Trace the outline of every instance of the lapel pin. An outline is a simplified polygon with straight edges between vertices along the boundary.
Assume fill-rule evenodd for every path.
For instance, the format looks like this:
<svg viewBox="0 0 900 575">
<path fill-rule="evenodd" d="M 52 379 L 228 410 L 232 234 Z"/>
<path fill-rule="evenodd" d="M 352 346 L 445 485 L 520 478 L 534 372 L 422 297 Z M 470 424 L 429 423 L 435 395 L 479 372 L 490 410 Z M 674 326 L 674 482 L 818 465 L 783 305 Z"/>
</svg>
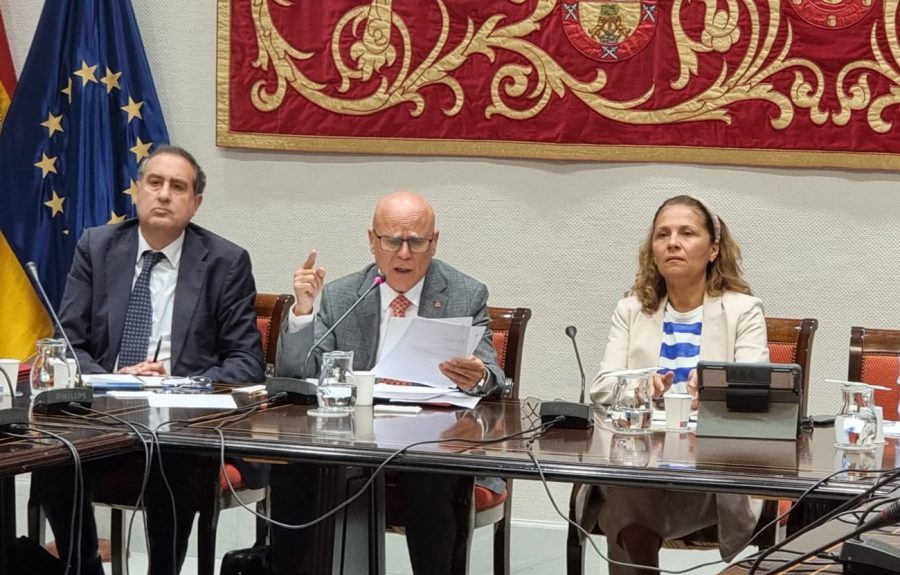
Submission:
<svg viewBox="0 0 900 575">
<path fill-rule="evenodd" d="M 433 303 L 433 307 L 436 308 L 440 308 L 442 307 L 442 303 L 439 301 L 434 301 Z"/>
</svg>

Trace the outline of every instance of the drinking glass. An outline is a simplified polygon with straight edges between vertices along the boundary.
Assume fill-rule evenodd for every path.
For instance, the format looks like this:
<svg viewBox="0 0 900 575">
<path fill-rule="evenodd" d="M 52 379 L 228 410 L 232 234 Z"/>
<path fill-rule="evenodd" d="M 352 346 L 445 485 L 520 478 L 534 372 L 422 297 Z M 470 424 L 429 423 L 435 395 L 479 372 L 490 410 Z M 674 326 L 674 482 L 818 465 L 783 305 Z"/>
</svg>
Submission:
<svg viewBox="0 0 900 575">
<path fill-rule="evenodd" d="M 37 351 L 36 358 L 32 366 L 30 374 L 30 383 L 32 394 L 45 390 L 54 388 L 57 382 L 55 380 L 54 364 L 61 362 L 66 365 L 66 344 L 63 339 L 43 338 L 36 342 Z"/>
<path fill-rule="evenodd" d="M 649 430 L 653 412 L 652 387 L 650 377 L 646 372 L 640 373 L 623 373 L 618 374 L 612 402 L 608 412 L 613 427 L 616 433 L 642 433 Z"/>
<path fill-rule="evenodd" d="M 842 388 L 842 406 L 840 412 L 836 415 L 834 427 L 837 447 L 847 450 L 858 449 L 872 449 L 876 447 L 877 425 L 877 418 L 873 408 L 874 388 L 861 384 L 844 384 Z"/>
<path fill-rule="evenodd" d="M 310 412 L 314 415 L 346 415 L 353 411 L 356 400 L 356 386 L 352 383 L 353 373 L 352 369 L 353 361 L 353 351 L 333 351 L 324 353 L 322 357 L 322 363 L 317 390 L 317 396 L 318 408 Z"/>
</svg>

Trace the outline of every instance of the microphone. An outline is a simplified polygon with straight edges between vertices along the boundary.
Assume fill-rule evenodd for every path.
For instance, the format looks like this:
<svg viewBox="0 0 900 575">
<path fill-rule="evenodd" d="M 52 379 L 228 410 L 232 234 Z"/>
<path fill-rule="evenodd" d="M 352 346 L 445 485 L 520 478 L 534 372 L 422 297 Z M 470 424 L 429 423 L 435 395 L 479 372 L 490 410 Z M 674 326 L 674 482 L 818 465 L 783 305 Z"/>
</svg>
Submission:
<svg viewBox="0 0 900 575">
<path fill-rule="evenodd" d="M 302 379 L 283 377 L 275 377 L 268 380 L 266 384 L 268 397 L 273 397 L 281 392 L 282 402 L 304 405 L 316 403 L 317 399 L 317 386 Z M 372 284 L 337 320 L 324 334 L 313 343 L 306 356 L 304 363 L 304 374 L 306 371 L 312 354 L 321 344 L 370 293 L 383 283 L 385 279 L 380 272 L 375 278 Z"/>
<path fill-rule="evenodd" d="M 585 374 L 575 338 L 577 331 L 576 326 L 571 325 L 566 327 L 565 334 L 571 339 L 579 368 L 581 379 L 581 390 L 579 398 L 579 403 L 584 403 L 584 399 L 586 384 Z"/>
<path fill-rule="evenodd" d="M 874 537 L 864 538 L 858 537 L 863 533 L 897 523 L 900 519 L 900 501 L 895 501 L 889 506 L 879 512 L 877 516 L 860 526 L 843 541 L 839 559 L 844 565 L 844 573 L 865 573 L 874 575 L 900 572 L 900 548 L 889 541 Z"/>
<path fill-rule="evenodd" d="M 900 501 L 896 501 L 879 512 L 877 516 L 863 524 L 857 531 L 857 534 L 880 528 L 886 526 L 891 525 L 900 521 Z"/>
<path fill-rule="evenodd" d="M 576 326 L 568 326 L 565 330 L 566 335 L 571 339 L 577 360 L 581 378 L 580 398 L 578 403 L 562 401 L 542 402 L 539 410 L 542 423 L 549 423 L 555 421 L 555 427 L 570 429 L 592 429 L 593 425 L 592 407 L 584 403 L 584 398 L 586 383 L 586 378 L 575 338 L 577 331 Z M 558 417 L 563 417 L 561 421 L 556 421 Z"/>
<path fill-rule="evenodd" d="M 75 388 L 56 388 L 43 391 L 37 394 L 34 398 L 33 410 L 41 412 L 56 412 L 68 408 L 70 403 L 75 402 L 88 407 L 92 404 L 92 389 L 82 387 L 82 373 L 79 358 L 41 282 L 36 264 L 32 261 L 28 261 L 25 267 L 45 306 L 53 321 L 54 325 L 62 336 L 75 361 L 76 369 Z"/>
<path fill-rule="evenodd" d="M 384 282 L 384 276 L 379 273 L 376 276 L 372 284 L 338 319 L 319 339 L 314 342 L 307 354 L 304 364 L 304 372 L 312 355 L 312 354 L 321 344 L 345 319 L 370 293 Z"/>
</svg>

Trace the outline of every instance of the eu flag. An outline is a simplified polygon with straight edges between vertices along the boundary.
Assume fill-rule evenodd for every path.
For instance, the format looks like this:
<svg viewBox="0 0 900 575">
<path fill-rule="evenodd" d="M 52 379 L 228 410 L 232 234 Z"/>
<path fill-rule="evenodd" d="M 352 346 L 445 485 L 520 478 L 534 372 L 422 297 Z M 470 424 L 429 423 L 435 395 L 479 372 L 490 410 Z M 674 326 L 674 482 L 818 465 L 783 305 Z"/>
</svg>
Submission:
<svg viewBox="0 0 900 575">
<path fill-rule="evenodd" d="M 53 305 L 59 305 L 77 241 L 86 227 L 121 221 L 134 215 L 137 164 L 157 145 L 168 143 L 168 136 L 130 0 L 47 0 L 0 136 L 0 230 L 21 265 L 34 260 Z M 20 337 L 32 328 L 17 321 L 16 317 L 0 318 L 3 330 L 15 330 Z M 0 269 L 0 289 L 9 272 Z"/>
</svg>

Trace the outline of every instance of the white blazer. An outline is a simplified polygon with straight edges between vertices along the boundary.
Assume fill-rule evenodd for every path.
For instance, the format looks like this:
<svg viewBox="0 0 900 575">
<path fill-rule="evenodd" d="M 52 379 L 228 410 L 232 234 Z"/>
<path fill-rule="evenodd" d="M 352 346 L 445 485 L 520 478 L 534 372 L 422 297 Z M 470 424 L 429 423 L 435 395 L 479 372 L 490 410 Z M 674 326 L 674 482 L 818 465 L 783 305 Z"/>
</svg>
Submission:
<svg viewBox="0 0 900 575">
<path fill-rule="evenodd" d="M 765 362 L 769 360 L 766 326 L 762 303 L 758 298 L 735 292 L 726 292 L 720 297 L 708 296 L 704 297 L 700 354 L 700 359 L 714 361 Z M 597 407 L 606 407 L 611 403 L 615 382 L 614 378 L 601 378 L 602 374 L 613 370 L 652 367 L 658 365 L 663 333 L 663 319 L 666 300 L 662 300 L 657 311 L 651 315 L 644 313 L 636 297 L 630 296 L 619 301 L 612 318 L 608 341 L 600 371 L 591 386 L 591 399 Z M 720 554 L 728 561 L 742 549 L 755 528 L 761 507 L 760 502 L 751 500 L 748 496 L 729 494 L 715 494 Z M 580 490 L 576 506 L 576 518 L 581 525 L 590 531 L 595 524 L 603 498 L 593 485 Z"/>
<path fill-rule="evenodd" d="M 708 296 L 704 297 L 700 353 L 700 359 L 711 361 L 766 362 L 769 358 L 765 319 L 761 300 L 749 295 L 733 292 L 726 292 L 721 296 Z M 663 333 L 663 320 L 666 301 L 664 297 L 657 311 L 651 315 L 646 315 L 635 295 L 619 300 L 612 318 L 608 340 L 600 371 L 591 386 L 591 399 L 596 406 L 608 406 L 611 402 L 615 382 L 614 378 L 600 378 L 603 373 L 623 369 L 639 369 L 658 365 Z"/>
</svg>

